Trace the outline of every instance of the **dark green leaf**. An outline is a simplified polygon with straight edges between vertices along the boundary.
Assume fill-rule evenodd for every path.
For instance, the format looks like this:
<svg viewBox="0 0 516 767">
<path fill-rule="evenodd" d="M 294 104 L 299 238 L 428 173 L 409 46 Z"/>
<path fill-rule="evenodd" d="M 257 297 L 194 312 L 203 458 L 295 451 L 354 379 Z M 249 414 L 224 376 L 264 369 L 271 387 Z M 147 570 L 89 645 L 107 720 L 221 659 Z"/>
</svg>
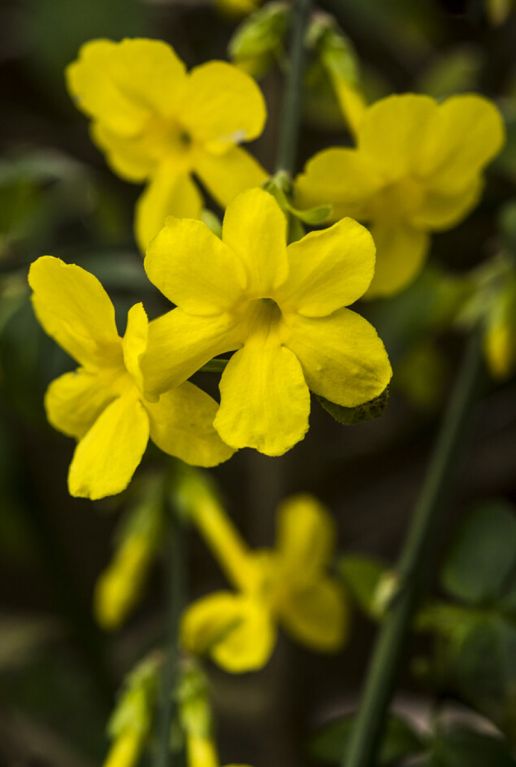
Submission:
<svg viewBox="0 0 516 767">
<path fill-rule="evenodd" d="M 345 425 L 351 425 L 376 419 L 382 415 L 387 405 L 389 399 L 390 391 L 388 386 L 378 397 L 368 402 L 353 408 L 344 407 L 331 402 L 321 396 L 317 396 L 317 399 L 323 408 L 339 423 Z"/>
<path fill-rule="evenodd" d="M 437 733 L 430 745 L 430 753 L 424 764 L 428 767 L 515 767 L 516 762 L 511 755 L 508 744 L 501 738 L 457 726 Z"/>
<path fill-rule="evenodd" d="M 442 574 L 442 582 L 445 589 L 455 597 L 473 604 L 496 600 L 501 597 L 508 578 L 516 567 L 516 516 L 509 505 L 500 501 L 494 501 L 479 508 L 465 520 L 447 558 Z"/>
<path fill-rule="evenodd" d="M 398 764 L 400 760 L 420 753 L 423 748 L 421 739 L 409 725 L 406 721 L 396 716 L 391 716 L 388 720 L 384 739 L 382 745 L 377 767 L 393 767 Z M 346 717 L 325 726 L 320 731 L 312 740 L 309 751 L 312 757 L 319 762 L 330 765 L 340 764 L 347 750 L 354 723 L 354 717 Z"/>
</svg>

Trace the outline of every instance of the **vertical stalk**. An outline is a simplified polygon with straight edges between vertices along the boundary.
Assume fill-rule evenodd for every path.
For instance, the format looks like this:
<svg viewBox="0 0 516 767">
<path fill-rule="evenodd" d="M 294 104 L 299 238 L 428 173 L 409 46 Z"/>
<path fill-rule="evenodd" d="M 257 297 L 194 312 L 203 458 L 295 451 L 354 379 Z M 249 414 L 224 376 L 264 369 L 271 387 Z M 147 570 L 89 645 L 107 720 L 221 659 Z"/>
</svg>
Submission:
<svg viewBox="0 0 516 767">
<path fill-rule="evenodd" d="M 376 758 L 394 685 L 414 610 L 427 574 L 429 556 L 432 550 L 436 528 L 453 485 L 453 480 L 457 472 L 457 461 L 469 434 L 472 412 L 481 378 L 482 368 L 482 328 L 476 328 L 470 338 L 447 411 L 444 417 L 427 473 L 398 565 L 399 587 L 381 627 L 370 665 L 349 748 L 342 761 L 343 767 L 372 767 Z"/>
<path fill-rule="evenodd" d="M 168 594 L 167 647 L 161 680 L 157 722 L 157 748 L 153 767 L 170 767 L 174 761 L 181 765 L 182 757 L 174 759 L 171 750 L 171 726 L 177 719 L 177 691 L 180 678 L 180 651 L 179 644 L 180 622 L 186 588 L 186 575 L 185 546 L 183 524 L 175 510 L 169 509 L 169 529 Z"/>
<path fill-rule="evenodd" d="M 284 171 L 290 175 L 294 172 L 298 146 L 299 127 L 302 105 L 303 80 L 305 63 L 305 38 L 313 0 L 294 0 L 290 55 L 290 66 L 286 83 L 281 117 L 276 169 L 277 172 Z"/>
</svg>

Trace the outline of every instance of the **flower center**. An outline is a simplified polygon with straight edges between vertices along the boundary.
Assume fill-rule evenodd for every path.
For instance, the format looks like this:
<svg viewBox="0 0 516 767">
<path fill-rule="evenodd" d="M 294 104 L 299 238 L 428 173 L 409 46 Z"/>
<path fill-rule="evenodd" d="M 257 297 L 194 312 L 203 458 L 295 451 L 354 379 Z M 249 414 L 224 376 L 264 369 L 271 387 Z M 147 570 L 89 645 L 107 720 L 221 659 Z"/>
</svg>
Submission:
<svg viewBox="0 0 516 767">
<path fill-rule="evenodd" d="M 274 299 L 267 297 L 251 300 L 246 309 L 248 328 L 249 334 L 267 336 L 280 330 L 283 317 L 281 309 Z"/>
<path fill-rule="evenodd" d="M 148 124 L 146 134 L 148 137 L 149 146 L 157 159 L 162 159 L 165 157 L 173 157 L 176 161 L 180 159 L 184 159 L 190 152 L 193 142 L 191 134 L 176 122 L 160 118 L 153 117 Z"/>
<path fill-rule="evenodd" d="M 405 177 L 389 184 L 379 191 L 372 205 L 374 217 L 388 217 L 394 220 L 405 219 L 418 210 L 423 200 L 424 194 L 424 190 L 419 182 L 410 177 Z"/>
</svg>

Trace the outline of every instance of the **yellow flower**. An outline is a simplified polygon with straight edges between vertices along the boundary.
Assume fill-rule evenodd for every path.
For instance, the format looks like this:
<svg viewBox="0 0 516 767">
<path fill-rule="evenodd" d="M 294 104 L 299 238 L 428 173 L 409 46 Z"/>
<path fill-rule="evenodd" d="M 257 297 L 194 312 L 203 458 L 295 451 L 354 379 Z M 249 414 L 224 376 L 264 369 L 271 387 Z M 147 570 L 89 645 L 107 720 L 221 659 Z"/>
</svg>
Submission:
<svg viewBox="0 0 516 767">
<path fill-rule="evenodd" d="M 141 733 L 137 731 L 129 730 L 119 736 L 114 742 L 104 762 L 104 767 L 132 767 L 137 764 L 142 751 L 145 739 Z"/>
<path fill-rule="evenodd" d="M 261 4 L 262 0 L 215 0 L 216 7 L 222 12 L 230 16 L 242 16 L 247 15 L 258 9 Z"/>
<path fill-rule="evenodd" d="M 516 371 L 516 278 L 513 273 L 492 299 L 486 318 L 486 330 L 484 338 L 484 350 L 489 368 L 494 378 L 501 379 L 507 378 Z"/>
<path fill-rule="evenodd" d="M 369 297 L 387 296 L 404 288 L 420 271 L 430 244 L 429 232 L 444 230 L 458 223 L 478 202 L 482 188 L 482 170 L 501 148 L 504 138 L 504 128 L 500 114 L 491 102 L 476 95 L 462 95 L 450 98 L 440 105 L 429 96 L 406 94 L 382 99 L 366 109 L 357 129 L 357 148 L 333 148 L 322 151 L 310 160 L 297 182 L 298 204 L 306 207 L 325 202 L 333 203 L 335 218 L 350 215 L 369 223 L 377 248 L 377 264 L 374 278 L 368 293 Z"/>
<path fill-rule="evenodd" d="M 135 767 L 139 762 L 148 741 L 152 726 L 157 689 L 159 662 L 157 656 L 147 658 L 140 662 L 124 681 L 124 686 L 108 724 L 108 733 L 112 743 L 103 765 L 105 767 Z"/>
<path fill-rule="evenodd" d="M 241 672 L 261 668 L 268 660 L 276 643 L 276 625 L 279 624 L 299 642 L 320 651 L 330 652 L 338 650 L 343 644 L 347 631 L 347 609 L 344 596 L 337 581 L 326 572 L 333 553 L 335 534 L 333 522 L 327 511 L 312 496 L 300 495 L 283 502 L 279 510 L 277 542 L 275 549 L 253 553 L 247 551 L 242 542 L 240 559 L 246 558 L 246 566 L 235 568 L 235 531 L 231 531 L 227 548 L 224 532 L 214 533 L 216 527 L 227 529 L 230 525 L 222 510 L 213 503 L 200 503 L 192 512 L 194 520 L 203 532 L 223 567 L 238 589 L 239 593 L 220 591 L 201 599 L 188 608 L 183 617 L 182 636 L 184 646 L 192 652 L 210 655 L 221 666 L 230 672 Z"/>
<path fill-rule="evenodd" d="M 118 493 L 127 487 L 145 451 L 149 437 L 165 452 L 187 462 L 205 466 L 214 465 L 230 457 L 231 452 L 220 440 L 211 425 L 218 406 L 209 396 L 190 383 L 186 383 L 163 394 L 156 402 L 143 397 L 140 360 L 147 346 L 148 321 L 142 304 L 137 304 L 130 309 L 124 338 L 118 336 L 113 305 L 100 283 L 94 276 L 76 265 L 69 265 L 57 258 L 45 255 L 32 264 L 29 274 L 34 310 L 43 328 L 81 366 L 75 371 L 64 374 L 50 384 L 44 399 L 48 420 L 57 429 L 79 441 L 67 477 L 71 495 L 95 499 Z"/>
<path fill-rule="evenodd" d="M 136 182 L 150 181 L 136 207 L 136 235 L 142 250 L 162 226 L 168 214 L 198 218 L 202 208 L 202 197 L 191 176 L 194 172 L 217 201 L 224 207 L 241 190 L 264 183 L 267 174 L 254 159 L 237 144 L 256 138 L 262 131 L 266 115 L 264 101 L 259 88 L 250 77 L 228 63 L 215 61 L 196 67 L 189 73 L 172 48 L 159 40 L 127 39 L 120 42 L 105 40 L 90 41 L 81 48 L 79 58 L 67 68 L 68 87 L 79 108 L 92 118 L 92 138 L 105 153 L 112 168 L 125 179 Z"/>
<path fill-rule="evenodd" d="M 309 389 L 331 401 L 351 408 L 374 398 L 386 388 L 392 374 L 387 354 L 373 327 L 359 315 L 345 307 L 365 293 L 374 272 L 374 245 L 370 233 L 354 220 L 345 219 L 328 229 L 308 235 L 287 247 L 286 218 L 271 194 L 255 188 L 239 195 L 228 207 L 224 220 L 222 242 L 201 221 L 170 219 L 151 245 L 144 264 L 150 280 L 178 307 L 150 324 L 148 352 L 142 362 L 146 386 L 152 394 L 184 381 L 216 354 L 237 350 L 223 372 L 220 384 L 221 402 L 214 424 L 223 441 L 234 448 L 253 447 L 269 456 L 281 455 L 304 437 L 307 430 L 310 405 Z"/>
</svg>

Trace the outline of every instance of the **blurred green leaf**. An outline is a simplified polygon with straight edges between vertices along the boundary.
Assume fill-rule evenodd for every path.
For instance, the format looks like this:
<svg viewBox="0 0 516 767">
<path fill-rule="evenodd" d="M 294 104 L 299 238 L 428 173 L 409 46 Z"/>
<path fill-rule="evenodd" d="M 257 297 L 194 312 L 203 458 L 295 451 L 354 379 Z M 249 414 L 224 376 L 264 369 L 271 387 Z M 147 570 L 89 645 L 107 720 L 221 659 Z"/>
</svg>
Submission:
<svg viewBox="0 0 516 767">
<path fill-rule="evenodd" d="M 516 569 L 516 517 L 511 507 L 501 501 L 493 501 L 477 509 L 465 520 L 449 553 L 442 574 L 442 582 L 445 589 L 453 596 L 466 602 L 475 604 L 498 599 L 502 594 L 508 578 Z"/>
<path fill-rule="evenodd" d="M 386 731 L 382 744 L 378 761 L 375 767 L 393 767 L 399 764 L 400 760 L 413 756 L 421 752 L 423 745 L 421 738 L 405 720 L 396 716 L 390 716 L 387 721 Z M 313 738 L 309 748 L 310 754 L 313 759 L 328 765 L 340 765 L 348 747 L 354 723 L 354 717 L 350 716 L 333 722 L 323 727 Z"/>
<path fill-rule="evenodd" d="M 281 58 L 284 50 L 284 41 L 288 26 L 290 13 L 289 5 L 284 2 L 271 2 L 254 13 L 239 26 L 231 40 L 228 49 L 231 59 L 240 67 L 257 79 L 263 77 L 272 65 Z"/>
<path fill-rule="evenodd" d="M 477 90 L 479 77 L 483 66 L 482 54 L 480 50 L 472 47 L 452 48 L 454 49 L 440 54 L 423 73 L 418 84 L 418 90 L 436 98 L 444 98 L 457 93 Z"/>
<path fill-rule="evenodd" d="M 344 407 L 325 399 L 321 396 L 317 396 L 317 399 L 323 408 L 331 415 L 334 420 L 343 425 L 352 425 L 376 419 L 383 414 L 388 403 L 390 394 L 390 389 L 388 386 L 379 396 L 369 402 L 363 404 L 356 407 Z"/>
<path fill-rule="evenodd" d="M 508 744 L 501 738 L 496 736 L 482 733 L 460 726 L 454 726 L 438 731 L 430 743 L 430 754 L 420 763 L 426 767 L 515 767 L 516 762 L 511 755 Z"/>
<path fill-rule="evenodd" d="M 514 742 L 516 738 L 516 626 L 500 616 L 492 615 L 476 625 L 469 633 L 455 657 L 451 659 L 450 679 L 454 684 L 454 688 L 468 701 L 494 721 L 510 738 Z"/>
<path fill-rule="evenodd" d="M 343 555 L 338 561 L 337 570 L 353 598 L 364 612 L 372 617 L 378 617 L 378 609 L 377 596 L 379 585 L 388 572 L 387 566 L 382 562 L 369 556 L 357 554 Z"/>
</svg>

